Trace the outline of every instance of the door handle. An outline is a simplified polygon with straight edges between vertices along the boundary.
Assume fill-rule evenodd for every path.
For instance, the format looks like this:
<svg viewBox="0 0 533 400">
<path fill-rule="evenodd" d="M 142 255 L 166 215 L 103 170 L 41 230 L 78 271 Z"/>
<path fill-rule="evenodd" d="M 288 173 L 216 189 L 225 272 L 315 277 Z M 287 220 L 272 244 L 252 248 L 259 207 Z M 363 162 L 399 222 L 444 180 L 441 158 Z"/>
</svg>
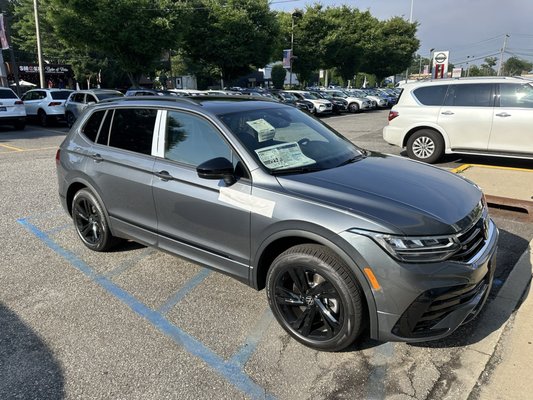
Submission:
<svg viewBox="0 0 533 400">
<path fill-rule="evenodd" d="M 100 162 L 104 161 L 103 157 L 100 154 L 96 153 L 89 156 L 96 162 Z"/>
<path fill-rule="evenodd" d="M 154 174 L 159 178 L 164 181 L 168 181 L 173 180 L 175 179 L 173 178 L 168 171 L 164 170 L 157 172 Z"/>
<path fill-rule="evenodd" d="M 503 112 L 501 113 L 496 114 L 496 116 L 503 117 L 509 117 L 512 115 L 505 112 Z"/>
<path fill-rule="evenodd" d="M 442 112 L 441 114 L 446 115 L 454 115 L 454 113 L 450 111 L 444 111 L 446 112 Z"/>
</svg>

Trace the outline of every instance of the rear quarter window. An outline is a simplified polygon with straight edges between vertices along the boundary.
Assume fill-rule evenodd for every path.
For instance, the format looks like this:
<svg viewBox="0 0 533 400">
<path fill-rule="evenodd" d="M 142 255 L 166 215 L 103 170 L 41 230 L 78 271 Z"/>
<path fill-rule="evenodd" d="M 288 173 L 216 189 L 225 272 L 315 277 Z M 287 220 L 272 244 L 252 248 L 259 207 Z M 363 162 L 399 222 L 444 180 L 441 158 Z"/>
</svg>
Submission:
<svg viewBox="0 0 533 400">
<path fill-rule="evenodd" d="M 99 111 L 92 114 L 89 118 L 86 123 L 83 127 L 81 131 L 87 138 L 93 142 L 95 142 L 101 123 L 105 113 L 105 111 Z"/>
<path fill-rule="evenodd" d="M 413 95 L 421 104 L 429 106 L 441 106 L 444 102 L 444 101 L 448 87 L 448 85 L 437 85 L 433 86 L 426 86 L 418 88 L 413 91 Z"/>
</svg>

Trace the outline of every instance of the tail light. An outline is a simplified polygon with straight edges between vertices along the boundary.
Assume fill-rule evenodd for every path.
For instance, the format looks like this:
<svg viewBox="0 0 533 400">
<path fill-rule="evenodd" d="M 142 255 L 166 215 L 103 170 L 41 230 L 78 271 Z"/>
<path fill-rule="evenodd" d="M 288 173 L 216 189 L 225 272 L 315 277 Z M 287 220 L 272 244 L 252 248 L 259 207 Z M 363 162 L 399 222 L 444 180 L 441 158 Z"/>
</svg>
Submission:
<svg viewBox="0 0 533 400">
<path fill-rule="evenodd" d="M 23 101 L 19 100 L 18 100 L 13 103 L 16 105 L 23 105 L 24 104 Z"/>
<path fill-rule="evenodd" d="M 59 106 L 63 103 L 59 102 L 51 102 L 47 105 L 50 106 Z"/>
<path fill-rule="evenodd" d="M 399 116 L 399 113 L 396 111 L 392 111 L 392 109 L 389 113 L 388 118 L 389 123 L 391 121 L 395 118 Z"/>
<path fill-rule="evenodd" d="M 60 151 L 62 150 L 58 149 L 56 153 L 55 159 L 56 163 L 56 166 L 59 166 L 60 162 Z"/>
</svg>

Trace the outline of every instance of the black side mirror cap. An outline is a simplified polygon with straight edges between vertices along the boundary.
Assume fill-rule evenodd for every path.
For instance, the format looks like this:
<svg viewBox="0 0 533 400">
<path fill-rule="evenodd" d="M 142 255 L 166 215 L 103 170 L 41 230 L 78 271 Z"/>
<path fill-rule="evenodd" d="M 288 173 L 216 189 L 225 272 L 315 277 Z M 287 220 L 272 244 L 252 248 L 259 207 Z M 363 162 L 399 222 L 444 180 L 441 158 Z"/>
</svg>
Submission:
<svg viewBox="0 0 533 400">
<path fill-rule="evenodd" d="M 196 170 L 200 178 L 207 179 L 223 179 L 226 185 L 230 186 L 236 181 L 234 171 L 234 167 L 232 163 L 228 159 L 221 157 L 208 160 L 197 166 Z"/>
</svg>

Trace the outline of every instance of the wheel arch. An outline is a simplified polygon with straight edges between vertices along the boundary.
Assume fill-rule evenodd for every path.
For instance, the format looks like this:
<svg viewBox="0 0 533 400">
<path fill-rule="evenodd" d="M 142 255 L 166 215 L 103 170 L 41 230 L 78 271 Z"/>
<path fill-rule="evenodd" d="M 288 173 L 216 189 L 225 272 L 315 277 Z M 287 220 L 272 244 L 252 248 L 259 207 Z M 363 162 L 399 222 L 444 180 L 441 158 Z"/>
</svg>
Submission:
<svg viewBox="0 0 533 400">
<path fill-rule="evenodd" d="M 376 337 L 378 329 L 377 310 L 372 290 L 361 269 L 364 265 L 363 259 L 351 245 L 345 242 L 339 237 L 337 243 L 327 239 L 322 235 L 306 230 L 284 230 L 272 235 L 266 240 L 262 244 L 257 253 L 256 261 L 251 270 L 250 285 L 258 290 L 265 288 L 266 282 L 266 278 L 270 265 L 277 256 L 293 246 L 301 244 L 316 244 L 321 245 L 333 252 L 345 262 L 354 279 L 359 285 L 363 294 L 363 304 L 372 337 Z"/>
</svg>

